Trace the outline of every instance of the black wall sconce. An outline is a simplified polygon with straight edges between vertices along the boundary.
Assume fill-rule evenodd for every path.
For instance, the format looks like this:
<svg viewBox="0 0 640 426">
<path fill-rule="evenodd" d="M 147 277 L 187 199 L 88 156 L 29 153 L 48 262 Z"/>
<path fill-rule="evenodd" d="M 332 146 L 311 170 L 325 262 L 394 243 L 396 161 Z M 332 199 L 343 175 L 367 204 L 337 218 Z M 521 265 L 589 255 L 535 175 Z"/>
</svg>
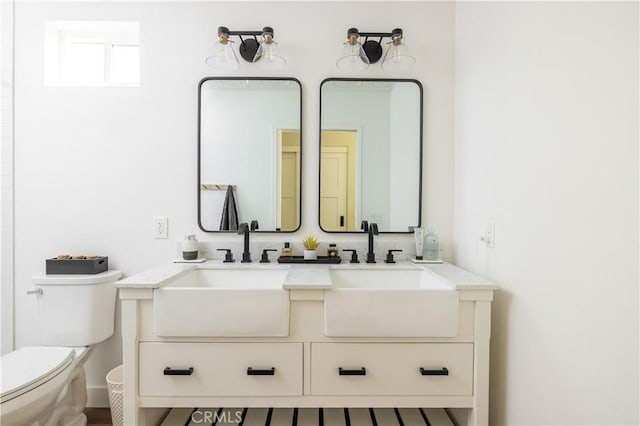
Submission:
<svg viewBox="0 0 640 426">
<path fill-rule="evenodd" d="M 206 63 L 213 68 L 222 71 L 231 71 L 239 68 L 239 64 L 238 57 L 230 44 L 235 42 L 229 38 L 236 35 L 240 40 L 240 45 L 238 48 L 240 55 L 245 61 L 258 64 L 261 68 L 269 70 L 279 69 L 286 65 L 286 60 L 278 53 L 277 44 L 274 40 L 273 35 L 273 28 L 269 27 L 265 27 L 260 31 L 230 31 L 227 27 L 221 26 L 218 29 L 218 40 L 215 44 L 214 49 L 214 54 L 206 59 Z"/>
<path fill-rule="evenodd" d="M 360 71 L 365 69 L 371 64 L 377 63 L 383 55 L 383 51 L 382 42 L 384 38 L 391 38 L 391 41 L 386 43 L 390 45 L 385 52 L 382 64 L 383 69 L 392 71 L 409 69 L 414 65 L 415 61 L 414 57 L 408 54 L 406 45 L 403 42 L 403 33 L 402 29 L 397 28 L 388 33 L 380 32 L 359 32 L 357 28 L 349 28 L 347 36 L 347 41 L 344 43 L 341 54 L 336 64 L 339 69 L 345 71 Z M 359 37 L 365 37 L 364 45 L 359 41 Z M 370 37 L 374 38 L 378 38 L 378 40 L 369 39 Z"/>
</svg>

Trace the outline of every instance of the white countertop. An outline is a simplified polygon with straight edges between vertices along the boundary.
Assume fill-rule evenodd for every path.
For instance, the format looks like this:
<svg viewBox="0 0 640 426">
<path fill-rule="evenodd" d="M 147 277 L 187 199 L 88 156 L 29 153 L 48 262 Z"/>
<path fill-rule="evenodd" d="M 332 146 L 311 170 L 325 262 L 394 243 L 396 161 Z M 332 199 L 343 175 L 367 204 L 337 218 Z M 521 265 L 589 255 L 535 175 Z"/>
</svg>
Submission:
<svg viewBox="0 0 640 426">
<path fill-rule="evenodd" d="M 330 289 L 332 285 L 331 277 L 329 271 L 329 265 L 323 264 L 312 264 L 308 265 L 304 264 L 290 264 L 290 268 L 283 286 L 286 289 Z"/>
<path fill-rule="evenodd" d="M 266 264 L 257 262 L 247 263 L 236 262 L 232 263 L 225 263 L 220 260 L 210 260 L 199 264 L 172 263 L 140 273 L 116 282 L 115 286 L 121 288 L 160 288 L 168 281 L 188 271 L 199 269 L 285 269 L 289 270 L 282 288 L 287 289 L 330 289 L 332 285 L 329 269 L 428 269 L 455 285 L 458 290 L 489 289 L 497 289 L 496 285 L 488 280 L 448 263 L 436 264 L 414 264 L 408 261 L 399 261 L 394 264 L 379 263 L 371 264 L 364 263 L 354 264 L 347 263 L 337 264 L 281 264 L 274 262 Z"/>
<path fill-rule="evenodd" d="M 456 285 L 457 290 L 488 289 L 497 290 L 498 286 L 489 280 L 465 270 L 452 264 L 446 262 L 441 264 L 430 264 L 422 265 L 426 268 L 446 279 Z"/>
<path fill-rule="evenodd" d="M 178 264 L 170 263 L 163 266 L 139 273 L 116 282 L 114 285 L 119 288 L 159 288 L 167 281 L 185 272 L 196 268 L 197 266 L 193 264 Z"/>
</svg>

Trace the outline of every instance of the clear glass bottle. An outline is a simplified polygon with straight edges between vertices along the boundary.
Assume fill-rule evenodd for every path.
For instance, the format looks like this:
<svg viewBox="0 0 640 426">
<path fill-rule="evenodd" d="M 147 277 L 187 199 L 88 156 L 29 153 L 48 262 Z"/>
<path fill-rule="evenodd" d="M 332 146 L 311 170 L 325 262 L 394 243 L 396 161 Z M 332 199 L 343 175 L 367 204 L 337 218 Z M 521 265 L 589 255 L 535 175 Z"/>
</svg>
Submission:
<svg viewBox="0 0 640 426">
<path fill-rule="evenodd" d="M 428 230 L 425 238 L 424 247 L 424 251 L 423 255 L 425 260 L 434 261 L 439 260 L 439 244 L 438 237 L 432 230 Z"/>
<path fill-rule="evenodd" d="M 292 258 L 293 254 L 292 250 L 290 247 L 290 243 L 285 241 L 284 246 L 281 252 L 281 257 L 284 258 L 288 259 Z"/>
<path fill-rule="evenodd" d="M 337 244 L 330 244 L 327 252 L 327 256 L 330 258 L 333 258 L 338 257 L 338 251 L 336 245 Z"/>
</svg>

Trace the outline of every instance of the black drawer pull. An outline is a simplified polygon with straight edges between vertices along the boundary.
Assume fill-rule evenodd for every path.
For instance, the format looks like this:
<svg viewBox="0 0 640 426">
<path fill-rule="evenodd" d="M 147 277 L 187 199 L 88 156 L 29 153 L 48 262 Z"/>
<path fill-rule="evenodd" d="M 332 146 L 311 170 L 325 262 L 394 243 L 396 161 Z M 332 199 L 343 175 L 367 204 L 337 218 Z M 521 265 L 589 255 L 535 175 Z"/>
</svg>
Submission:
<svg viewBox="0 0 640 426">
<path fill-rule="evenodd" d="M 269 369 L 253 369 L 252 367 L 248 367 L 247 370 L 247 375 L 273 376 L 275 373 L 275 367 L 273 367 Z"/>
<path fill-rule="evenodd" d="M 445 366 L 441 369 L 427 369 L 420 367 L 419 371 L 421 375 L 426 376 L 447 376 L 449 375 L 449 371 Z"/>
<path fill-rule="evenodd" d="M 166 367 L 164 370 L 163 374 L 166 375 L 185 375 L 189 376 L 193 374 L 194 368 L 192 367 L 187 368 L 189 369 L 171 369 L 171 367 Z"/>
<path fill-rule="evenodd" d="M 359 368 L 361 369 L 344 369 L 341 367 L 339 367 L 339 375 L 342 376 L 362 376 L 366 375 L 366 368 L 364 367 Z"/>
</svg>

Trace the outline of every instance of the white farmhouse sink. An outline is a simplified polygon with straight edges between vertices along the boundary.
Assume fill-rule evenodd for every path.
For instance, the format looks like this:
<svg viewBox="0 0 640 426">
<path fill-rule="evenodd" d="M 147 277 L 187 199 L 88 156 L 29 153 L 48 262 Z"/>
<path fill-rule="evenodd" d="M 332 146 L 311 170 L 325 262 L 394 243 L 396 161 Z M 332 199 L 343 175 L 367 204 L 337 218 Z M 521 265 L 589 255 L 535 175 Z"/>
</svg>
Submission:
<svg viewBox="0 0 640 426">
<path fill-rule="evenodd" d="M 374 268 L 366 269 L 331 269 L 332 289 L 324 292 L 324 306 L 325 336 L 363 337 L 454 337 L 458 332 L 458 295 L 454 285 L 428 270 L 419 268 L 414 269 Z"/>
<path fill-rule="evenodd" d="M 195 269 L 179 276 L 154 291 L 154 305 L 155 331 L 158 336 L 242 336 L 246 337 L 257 336 L 281 337 L 289 335 L 289 315 L 290 311 L 288 291 L 282 288 L 287 272 L 286 268 L 230 268 L 228 269 Z"/>
</svg>

